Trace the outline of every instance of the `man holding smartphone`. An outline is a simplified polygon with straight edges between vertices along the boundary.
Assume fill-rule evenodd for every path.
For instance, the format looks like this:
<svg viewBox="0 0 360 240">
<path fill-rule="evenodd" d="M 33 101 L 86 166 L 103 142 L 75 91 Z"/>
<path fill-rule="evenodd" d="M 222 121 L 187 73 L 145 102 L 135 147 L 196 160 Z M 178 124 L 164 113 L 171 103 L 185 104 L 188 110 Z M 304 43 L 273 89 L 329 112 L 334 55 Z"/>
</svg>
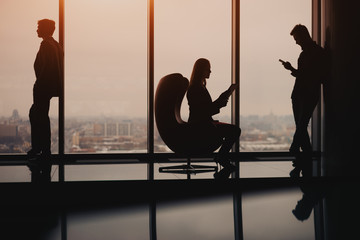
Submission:
<svg viewBox="0 0 360 240">
<path fill-rule="evenodd" d="M 296 130 L 293 137 L 293 141 L 289 150 L 296 158 L 293 164 L 295 168 L 290 173 L 290 177 L 299 177 L 301 172 L 304 177 L 308 177 L 312 175 L 312 148 L 307 128 L 313 112 L 320 98 L 320 87 L 325 75 L 325 67 L 324 50 L 312 40 L 308 31 L 304 25 L 299 24 L 294 27 L 290 34 L 292 35 L 295 41 L 302 49 L 302 51 L 298 59 L 298 67 L 296 70 L 288 61 L 279 60 L 287 70 L 291 71 L 291 75 L 295 77 L 295 82 L 291 97 L 294 118 L 296 126 Z"/>
</svg>

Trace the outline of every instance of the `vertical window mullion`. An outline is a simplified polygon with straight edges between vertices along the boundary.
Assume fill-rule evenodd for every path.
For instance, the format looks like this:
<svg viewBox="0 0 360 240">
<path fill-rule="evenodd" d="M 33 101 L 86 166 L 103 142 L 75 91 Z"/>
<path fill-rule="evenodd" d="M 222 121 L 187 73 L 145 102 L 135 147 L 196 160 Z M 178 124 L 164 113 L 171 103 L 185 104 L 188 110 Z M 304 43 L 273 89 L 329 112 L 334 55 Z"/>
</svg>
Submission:
<svg viewBox="0 0 360 240">
<path fill-rule="evenodd" d="M 148 22 L 147 26 L 148 36 L 147 35 L 148 41 L 148 61 L 147 65 L 148 69 L 148 75 L 147 79 L 148 83 L 148 102 L 147 100 L 148 108 L 147 116 L 148 120 L 148 132 L 147 130 L 148 135 L 147 140 L 148 142 L 147 147 L 148 154 L 154 154 L 154 0 L 148 0 Z M 154 164 L 151 160 L 148 164 L 148 180 L 154 180 Z"/>
<path fill-rule="evenodd" d="M 240 62 L 240 0 L 232 0 L 232 5 L 231 9 L 232 13 L 232 44 L 231 48 L 232 62 L 232 67 L 231 71 L 232 77 L 232 83 L 238 84 L 238 88 L 236 89 L 235 94 L 232 98 L 231 113 L 232 124 L 235 124 L 236 126 L 240 126 Z M 241 193 L 234 193 L 233 200 L 234 227 L 235 240 L 240 240 L 244 239 L 243 235 L 242 212 L 242 197 Z M 236 162 L 237 171 L 235 173 L 233 177 L 240 178 L 240 173 L 239 169 L 240 165 L 240 162 Z M 237 142 L 236 142 L 233 150 L 236 152 L 239 152 L 240 146 L 239 138 Z"/>
<path fill-rule="evenodd" d="M 238 84 L 238 88 L 235 90 L 235 94 L 232 96 L 231 113 L 231 118 L 232 124 L 236 125 L 236 126 L 240 127 L 240 90 L 239 92 L 240 86 L 240 0 L 232 0 L 232 28 L 231 37 L 232 41 L 231 48 L 232 63 L 231 73 L 232 79 L 232 83 Z M 240 146 L 239 138 L 235 143 L 233 147 L 233 152 L 239 152 Z M 239 170 L 240 162 L 236 162 L 237 171 L 233 174 L 235 178 L 240 178 Z"/>
<path fill-rule="evenodd" d="M 63 156 L 64 154 L 64 149 L 65 141 L 64 137 L 65 135 L 64 130 L 65 132 L 64 123 L 65 119 L 64 112 L 65 107 L 64 106 L 64 97 L 65 81 L 64 79 L 65 77 L 63 73 L 62 86 L 62 90 L 59 97 L 59 118 L 58 125 L 59 123 L 58 129 L 59 139 L 58 143 L 59 151 L 59 156 Z M 64 31 L 65 28 L 64 23 L 64 1 L 66 0 L 59 0 L 59 43 L 63 49 L 64 53 L 65 52 Z M 62 182 L 64 181 L 64 164 L 60 162 L 59 165 L 59 181 Z M 64 68 L 64 64 L 63 63 L 63 68 Z M 63 70 L 64 73 L 64 69 Z"/>
<path fill-rule="evenodd" d="M 239 87 L 235 90 L 235 94 L 232 98 L 232 104 L 231 115 L 232 123 L 239 127 L 240 123 L 239 119 L 240 113 L 240 90 L 239 92 L 240 84 L 240 12 L 240 6 L 239 0 L 232 0 L 232 45 L 231 49 L 232 59 L 232 83 L 237 84 Z M 239 152 L 239 140 L 235 144 L 235 152 Z"/>
</svg>

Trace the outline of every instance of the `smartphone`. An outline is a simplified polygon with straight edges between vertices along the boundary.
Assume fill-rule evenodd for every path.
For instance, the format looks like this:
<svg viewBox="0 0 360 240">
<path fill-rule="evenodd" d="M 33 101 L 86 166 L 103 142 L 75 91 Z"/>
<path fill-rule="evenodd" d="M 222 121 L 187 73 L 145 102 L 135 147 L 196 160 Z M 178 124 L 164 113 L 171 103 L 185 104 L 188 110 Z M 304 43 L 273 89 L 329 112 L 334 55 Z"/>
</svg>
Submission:
<svg viewBox="0 0 360 240">
<path fill-rule="evenodd" d="M 228 95 L 230 98 L 230 96 L 236 88 L 237 88 L 238 84 L 231 84 L 227 91 L 228 91 Z"/>
</svg>

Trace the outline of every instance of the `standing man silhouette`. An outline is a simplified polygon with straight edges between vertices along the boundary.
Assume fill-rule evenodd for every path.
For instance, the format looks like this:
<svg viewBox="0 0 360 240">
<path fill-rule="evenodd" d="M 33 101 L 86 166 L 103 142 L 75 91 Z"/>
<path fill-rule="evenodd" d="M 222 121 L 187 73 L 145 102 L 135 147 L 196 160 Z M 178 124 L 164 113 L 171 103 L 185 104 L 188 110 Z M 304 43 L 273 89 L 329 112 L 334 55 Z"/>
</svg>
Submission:
<svg viewBox="0 0 360 240">
<path fill-rule="evenodd" d="M 293 114 L 295 119 L 296 129 L 291 146 L 289 150 L 296 158 L 293 165 L 295 167 L 290 173 L 290 177 L 299 177 L 301 170 L 303 176 L 307 177 L 312 175 L 312 148 L 307 128 L 313 112 L 317 104 L 320 97 L 320 87 L 323 80 L 325 72 L 324 66 L 325 62 L 324 56 L 324 50 L 312 40 L 307 28 L 304 25 L 298 24 L 293 29 L 289 35 L 292 35 L 295 41 L 303 49 L 298 59 L 298 68 L 296 69 L 288 62 L 280 59 L 285 69 L 290 70 L 292 75 L 296 77 L 294 86 L 291 97 L 292 101 Z"/>
<path fill-rule="evenodd" d="M 34 63 L 34 67 L 36 79 L 33 89 L 33 103 L 30 109 L 29 115 L 31 127 L 31 139 L 32 149 L 27 153 L 30 159 L 36 159 L 36 161 L 30 161 L 29 166 L 32 173 L 32 181 L 50 181 L 51 165 L 50 161 L 51 151 L 51 141 L 50 120 L 48 115 L 49 111 L 51 98 L 59 96 L 62 88 L 63 72 L 63 59 L 64 55 L 61 47 L 58 42 L 54 40 L 52 36 L 55 30 L 55 21 L 47 19 L 38 20 L 38 26 L 37 31 L 38 37 L 44 39 L 42 41 Z"/>
</svg>

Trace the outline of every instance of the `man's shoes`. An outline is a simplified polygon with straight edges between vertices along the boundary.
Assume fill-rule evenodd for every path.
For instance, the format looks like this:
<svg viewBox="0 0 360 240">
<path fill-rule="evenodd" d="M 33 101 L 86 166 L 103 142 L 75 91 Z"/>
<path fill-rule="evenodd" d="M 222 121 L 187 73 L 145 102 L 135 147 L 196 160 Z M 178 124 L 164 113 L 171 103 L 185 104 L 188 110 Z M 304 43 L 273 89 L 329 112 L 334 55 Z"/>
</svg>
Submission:
<svg viewBox="0 0 360 240">
<path fill-rule="evenodd" d="M 231 168 L 235 166 L 231 164 L 229 159 L 223 156 L 219 155 L 217 155 L 214 159 L 215 162 L 225 168 Z"/>
<path fill-rule="evenodd" d="M 295 156 L 300 153 L 300 151 L 299 147 L 296 147 L 292 146 L 289 148 L 289 152 L 293 155 Z"/>
<path fill-rule="evenodd" d="M 51 152 L 49 151 L 42 152 L 38 151 L 31 150 L 27 153 L 29 157 L 27 165 L 29 169 L 31 172 L 31 182 L 34 183 L 46 183 L 51 182 Z"/>
<path fill-rule="evenodd" d="M 303 165 L 302 172 L 303 177 L 307 178 L 312 177 L 312 161 L 307 159 L 304 163 Z"/>
<path fill-rule="evenodd" d="M 312 158 L 311 153 L 307 152 L 300 152 L 295 156 L 295 160 L 293 162 L 294 169 L 290 171 L 290 173 L 289 174 L 291 178 L 299 178 L 300 176 L 300 171 L 303 177 L 307 178 L 312 176 Z"/>
<path fill-rule="evenodd" d="M 31 159 L 39 157 L 41 151 L 40 150 L 36 150 L 32 149 L 27 152 L 27 157 L 28 155 L 29 159 Z"/>
<path fill-rule="evenodd" d="M 220 180 L 228 179 L 230 176 L 230 174 L 236 170 L 236 167 L 230 163 L 225 166 L 227 167 L 224 167 L 221 171 L 214 173 L 214 178 Z"/>
<path fill-rule="evenodd" d="M 290 170 L 290 174 L 289 172 L 290 177 L 295 179 L 300 177 L 300 175 L 301 169 L 299 167 L 295 167 L 291 172 Z"/>
</svg>

